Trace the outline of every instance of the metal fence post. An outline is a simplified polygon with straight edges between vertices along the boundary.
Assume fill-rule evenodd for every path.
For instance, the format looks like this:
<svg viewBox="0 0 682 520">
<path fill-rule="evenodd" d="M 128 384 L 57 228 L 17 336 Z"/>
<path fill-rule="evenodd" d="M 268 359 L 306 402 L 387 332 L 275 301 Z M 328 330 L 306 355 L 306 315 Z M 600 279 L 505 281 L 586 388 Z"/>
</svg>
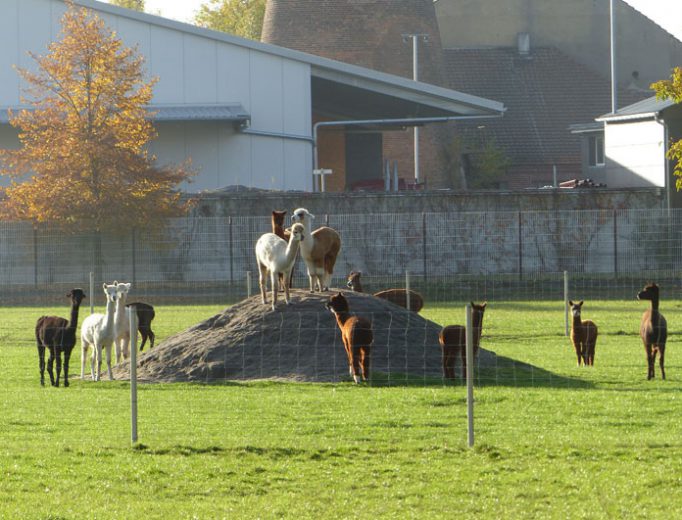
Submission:
<svg viewBox="0 0 682 520">
<path fill-rule="evenodd" d="M 473 339 L 472 307 L 470 303 L 465 306 L 466 334 L 466 374 L 467 396 L 467 412 L 468 434 L 468 446 L 473 448 L 474 442 L 474 406 L 473 383 L 474 358 Z"/>
<path fill-rule="evenodd" d="M 523 254 L 522 231 L 522 214 L 519 210 L 518 215 L 518 264 L 519 280 L 522 280 L 523 270 Z"/>
<path fill-rule="evenodd" d="M 89 291 L 90 297 L 89 295 L 90 303 L 90 314 L 94 314 L 94 276 L 95 276 L 93 271 L 90 271 L 89 276 Z"/>
<path fill-rule="evenodd" d="M 569 284 L 568 271 L 564 271 L 564 296 L 565 318 L 565 336 L 569 336 L 569 302 L 568 304 L 569 298 Z"/>
<path fill-rule="evenodd" d="M 251 296 L 252 292 L 252 288 L 251 271 L 247 271 L 246 273 L 247 289 L 247 298 Z"/>
<path fill-rule="evenodd" d="M 133 305 L 126 309 L 128 315 L 130 339 L 130 378 L 131 400 L 131 441 L 134 446 L 138 440 L 138 433 L 137 422 L 138 418 L 137 409 L 137 376 L 136 372 L 137 356 L 137 338 L 138 320 L 136 307 Z"/>
<path fill-rule="evenodd" d="M 410 278 L 409 271 L 405 271 L 405 277 L 406 299 L 406 307 L 409 312 L 411 310 L 410 297 Z"/>
</svg>

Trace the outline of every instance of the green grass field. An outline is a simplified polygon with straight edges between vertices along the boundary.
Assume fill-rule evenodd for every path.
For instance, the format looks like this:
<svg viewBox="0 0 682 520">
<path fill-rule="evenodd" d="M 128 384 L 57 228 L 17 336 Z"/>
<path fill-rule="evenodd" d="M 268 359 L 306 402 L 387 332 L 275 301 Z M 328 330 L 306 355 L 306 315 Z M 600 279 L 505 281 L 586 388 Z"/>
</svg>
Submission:
<svg viewBox="0 0 682 520">
<path fill-rule="evenodd" d="M 129 383 L 80 381 L 79 345 L 71 361 L 72 387 L 40 388 L 36 348 L 31 337 L 36 317 L 45 313 L 65 315 L 65 309 L 3 308 L 0 329 L 0 371 L 3 381 L 0 409 L 0 518 L 43 519 L 102 518 L 543 518 L 675 518 L 682 513 L 682 423 L 681 302 L 662 302 L 672 335 L 668 340 L 667 381 L 646 381 L 645 355 L 636 331 L 645 302 L 588 301 L 583 309 L 584 319 L 593 319 L 600 327 L 595 368 L 579 368 L 565 331 L 562 303 L 492 301 L 486 311 L 482 346 L 504 357 L 528 363 L 533 369 L 505 365 L 481 374 L 476 392 L 476 445 L 467 449 L 465 387 L 460 385 L 365 386 L 263 382 L 204 385 L 181 384 L 145 385 L 139 387 L 139 446 L 130 447 Z M 213 315 L 220 307 L 158 307 L 154 327 L 159 339 Z M 422 315 L 442 324 L 464 321 L 462 304 L 425 309 Z"/>
</svg>

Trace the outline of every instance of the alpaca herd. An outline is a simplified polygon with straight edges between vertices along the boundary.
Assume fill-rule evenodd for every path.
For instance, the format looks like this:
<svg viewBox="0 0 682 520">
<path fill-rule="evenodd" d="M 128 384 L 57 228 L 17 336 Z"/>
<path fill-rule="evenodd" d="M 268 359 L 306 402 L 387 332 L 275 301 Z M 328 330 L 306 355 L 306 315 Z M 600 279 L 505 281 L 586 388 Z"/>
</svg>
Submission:
<svg viewBox="0 0 682 520">
<path fill-rule="evenodd" d="M 310 292 L 329 290 L 334 267 L 341 248 L 339 233 L 327 226 L 311 231 L 312 214 L 303 207 L 293 211 L 292 226 L 284 230 L 285 211 L 272 211 L 272 232 L 262 234 L 255 244 L 255 253 L 260 275 L 259 280 L 262 305 L 268 305 L 267 284 L 269 279 L 272 291 L 271 310 L 276 310 L 279 290 L 283 291 L 286 306 L 291 303 L 290 291 L 293 270 L 299 250 L 307 268 Z M 117 365 L 130 356 L 130 334 L 126 309 L 134 306 L 138 319 L 138 330 L 142 338 L 140 352 L 148 339 L 153 349 L 155 337 L 151 324 L 156 312 L 152 306 L 143 302 L 125 303 L 132 284 L 115 282 L 111 284 L 103 283 L 102 289 L 107 301 L 104 314 L 92 314 L 84 319 L 81 328 L 81 379 L 85 379 L 85 368 L 91 348 L 90 370 L 92 381 L 100 381 L 104 354 L 109 379 L 113 381 L 112 362 L 112 345 Z M 79 308 L 85 296 L 83 289 L 75 288 L 65 295 L 70 299 L 70 319 L 54 316 L 42 316 L 36 321 L 35 334 L 39 357 L 40 383 L 44 387 L 46 367 L 52 386 L 59 387 L 63 368 L 63 385 L 68 388 L 69 360 L 76 342 Z M 369 380 L 370 354 L 374 339 L 371 320 L 351 314 L 347 299 L 340 292 L 330 297 L 325 306 L 334 316 L 342 338 L 351 376 L 356 383 Z M 641 316 L 640 335 L 646 351 L 648 369 L 647 378 L 654 379 L 656 359 L 658 355 L 662 380 L 666 378 L 664 365 L 668 323 L 659 310 L 660 290 L 656 284 L 650 282 L 637 295 L 637 299 L 651 301 L 651 307 Z M 594 366 L 598 327 L 592 320 L 582 320 L 583 301 L 568 301 L 572 316 L 570 339 L 575 350 L 578 366 Z M 440 330 L 438 339 L 441 349 L 443 379 L 454 381 L 456 360 L 461 359 L 462 379 L 466 369 L 466 328 L 461 325 L 447 325 Z M 417 292 L 404 289 L 387 289 L 371 295 L 418 313 L 424 306 L 423 297 Z M 477 304 L 471 301 L 474 359 L 479 351 L 486 303 Z M 346 286 L 356 292 L 363 292 L 359 272 L 351 271 Z M 46 365 L 45 356 L 47 349 L 50 354 Z"/>
<path fill-rule="evenodd" d="M 116 362 L 120 363 L 129 357 L 129 345 L 130 337 L 125 306 L 135 306 L 138 319 L 138 329 L 143 339 L 140 350 L 144 347 L 145 341 L 150 338 L 150 349 L 154 343 L 154 334 L 151 328 L 151 322 L 154 317 L 154 310 L 151 305 L 143 303 L 124 304 L 131 287 L 131 283 L 119 283 L 115 281 L 111 284 L 104 283 L 102 287 L 106 298 L 106 314 L 92 314 L 84 319 L 81 328 L 81 379 L 85 378 L 85 366 L 90 348 L 92 347 L 91 366 L 92 381 L 100 381 L 102 354 L 106 355 L 109 379 L 114 380 L 111 365 L 111 346 L 115 345 Z M 52 386 L 58 387 L 63 358 L 64 386 L 69 387 L 68 375 L 70 357 L 76 342 L 76 333 L 80 304 L 86 296 L 82 289 L 74 288 L 67 295 L 71 302 L 71 311 L 70 320 L 55 316 L 42 316 L 36 321 L 35 334 L 39 357 L 40 381 L 44 387 L 45 352 L 48 348 L 50 355 L 47 365 L 47 369 Z M 53 373 L 53 365 L 56 360 L 56 378 Z"/>
</svg>

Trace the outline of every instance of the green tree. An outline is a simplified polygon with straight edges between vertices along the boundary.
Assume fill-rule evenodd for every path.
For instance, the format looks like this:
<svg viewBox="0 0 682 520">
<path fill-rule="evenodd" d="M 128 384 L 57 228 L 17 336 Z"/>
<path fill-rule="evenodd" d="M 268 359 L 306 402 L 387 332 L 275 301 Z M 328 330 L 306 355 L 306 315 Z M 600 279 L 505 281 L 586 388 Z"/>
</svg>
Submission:
<svg viewBox="0 0 682 520">
<path fill-rule="evenodd" d="M 211 29 L 225 32 L 255 40 L 260 40 L 265 10 L 266 0 L 210 0 L 201 6 L 195 18 L 195 23 L 200 26 Z"/>
<path fill-rule="evenodd" d="M 650 86 L 656 93 L 656 98 L 662 100 L 669 99 L 677 103 L 682 103 L 682 68 L 676 66 L 672 71 L 670 79 L 656 82 Z M 674 175 L 678 177 L 676 181 L 676 188 L 678 191 L 682 190 L 682 139 L 672 143 L 667 153 L 668 158 L 675 161 Z"/>
<path fill-rule="evenodd" d="M 138 11 L 143 12 L 145 11 L 145 0 L 110 0 L 110 4 Z"/>
</svg>

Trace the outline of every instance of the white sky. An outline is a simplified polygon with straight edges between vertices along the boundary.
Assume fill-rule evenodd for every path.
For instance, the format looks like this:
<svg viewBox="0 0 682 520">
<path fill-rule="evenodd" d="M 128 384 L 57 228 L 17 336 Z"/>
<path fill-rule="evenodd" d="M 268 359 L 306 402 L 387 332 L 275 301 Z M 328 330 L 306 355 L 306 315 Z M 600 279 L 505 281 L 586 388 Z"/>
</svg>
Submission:
<svg viewBox="0 0 682 520">
<path fill-rule="evenodd" d="M 682 0 L 624 0 L 629 4 L 682 40 Z M 201 5 L 208 2 L 208 0 L 146 0 L 145 4 L 147 12 L 186 22 L 192 22 L 195 14 Z M 606 2 L 609 0 L 601 0 Z"/>
</svg>

